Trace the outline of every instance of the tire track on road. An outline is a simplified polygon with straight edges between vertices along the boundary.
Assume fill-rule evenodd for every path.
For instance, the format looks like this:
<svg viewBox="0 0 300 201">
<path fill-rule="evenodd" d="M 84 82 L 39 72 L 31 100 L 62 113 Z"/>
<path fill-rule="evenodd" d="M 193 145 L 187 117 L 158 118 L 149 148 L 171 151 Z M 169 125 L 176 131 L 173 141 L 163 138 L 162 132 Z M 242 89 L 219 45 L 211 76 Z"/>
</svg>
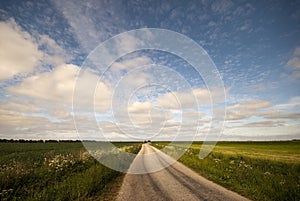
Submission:
<svg viewBox="0 0 300 201">
<path fill-rule="evenodd" d="M 124 179 L 122 186 L 117 199 L 119 201 L 132 201 L 141 200 L 146 201 L 159 200 L 166 201 L 179 200 L 196 201 L 200 200 L 215 201 L 227 200 L 234 201 L 250 201 L 246 198 L 241 196 L 234 192 L 228 190 L 202 177 L 190 169 L 170 157 L 159 150 L 147 144 L 143 144 L 143 147 L 131 165 L 132 170 L 143 170 L 141 172 L 145 172 L 162 168 L 164 168 L 157 172 L 142 174 L 127 174 Z"/>
<path fill-rule="evenodd" d="M 203 185 L 202 185 L 196 180 L 191 177 L 188 176 L 183 172 L 179 170 L 172 165 L 168 165 L 170 164 L 162 157 L 157 157 L 157 155 L 156 154 L 157 159 L 162 163 L 162 165 L 166 166 L 165 170 L 173 177 L 178 181 L 193 194 L 200 199 L 203 200 L 211 199 L 212 197 L 216 198 L 214 200 L 218 199 L 215 197 L 217 196 L 213 196 L 209 195 L 211 194 L 211 190 L 207 187 Z M 153 147 L 152 146 L 150 147 L 153 151 L 157 152 L 157 150 Z M 203 191 L 203 190 L 206 192 L 205 197 Z M 199 189 L 203 189 L 200 193 Z"/>
</svg>

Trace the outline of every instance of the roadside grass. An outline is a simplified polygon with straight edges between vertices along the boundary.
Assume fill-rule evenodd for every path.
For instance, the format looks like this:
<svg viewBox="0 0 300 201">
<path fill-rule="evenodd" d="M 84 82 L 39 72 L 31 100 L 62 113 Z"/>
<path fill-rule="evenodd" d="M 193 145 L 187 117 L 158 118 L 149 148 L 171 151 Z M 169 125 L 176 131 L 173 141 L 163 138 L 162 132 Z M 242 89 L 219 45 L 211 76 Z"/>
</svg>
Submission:
<svg viewBox="0 0 300 201">
<path fill-rule="evenodd" d="M 88 153 L 80 142 L 61 142 L 57 143 L 53 142 L 45 143 L 40 142 L 32 143 L 6 142 L 0 144 L 0 200 L 89 200 L 96 200 L 93 198 L 101 199 L 101 196 L 106 186 L 123 174 L 104 166 L 92 157 Z M 126 152 L 136 153 L 140 150 L 141 144 L 135 143 L 117 143 L 116 146 L 121 148 L 126 145 Z"/>
<path fill-rule="evenodd" d="M 201 161 L 198 157 L 202 142 L 194 142 L 191 146 L 179 160 L 179 161 L 197 172 L 208 179 L 253 200 L 260 200 L 264 201 L 271 200 L 287 200 L 292 201 L 300 200 L 300 160 L 299 156 L 300 150 L 300 141 L 292 141 L 288 142 L 222 142 L 218 143 L 211 154 Z M 164 142 L 151 144 L 161 149 L 168 144 Z M 175 145 L 178 150 L 182 148 L 179 143 Z"/>
</svg>

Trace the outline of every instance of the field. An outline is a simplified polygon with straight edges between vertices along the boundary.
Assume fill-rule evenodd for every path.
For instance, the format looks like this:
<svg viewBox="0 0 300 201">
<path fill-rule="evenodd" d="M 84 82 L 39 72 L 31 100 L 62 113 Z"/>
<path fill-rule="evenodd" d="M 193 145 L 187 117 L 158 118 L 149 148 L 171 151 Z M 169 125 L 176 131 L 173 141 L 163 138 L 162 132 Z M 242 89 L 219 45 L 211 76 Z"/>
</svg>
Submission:
<svg viewBox="0 0 300 201">
<path fill-rule="evenodd" d="M 199 160 L 198 156 L 202 143 L 198 142 L 193 143 L 183 156 L 178 160 L 184 164 L 210 180 L 253 200 L 300 200 L 300 141 L 291 141 L 289 142 L 219 142 L 216 146 L 211 154 L 203 160 Z M 161 149 L 169 143 L 158 142 L 153 142 L 152 145 Z M 179 143 L 174 146 L 175 149 L 182 149 L 182 145 Z"/>
<path fill-rule="evenodd" d="M 103 166 L 97 161 L 86 151 L 81 142 L 49 142 L 45 143 L 41 142 L 0 142 L 0 200 L 103 200 L 116 185 L 121 182 L 124 174 Z M 199 150 L 202 146 L 202 142 L 194 142 L 179 160 L 179 161 L 191 168 L 203 176 L 225 187 L 253 200 L 300 200 L 300 141 L 290 141 L 288 142 L 219 142 L 209 156 L 202 160 L 198 158 Z M 137 153 L 142 145 L 138 143 L 116 143 L 115 145 L 120 148 L 132 153 Z M 166 142 L 152 142 L 151 144 L 160 149 L 168 145 Z M 183 143 L 177 143 L 172 149 L 183 149 Z M 132 161 L 127 161 L 126 165 L 128 166 Z"/>
<path fill-rule="evenodd" d="M 114 182 L 124 174 L 110 169 L 102 165 L 87 153 L 81 142 L 49 142 L 45 143 L 41 142 L 0 142 L 0 200 L 100 200 L 109 186 L 114 186 Z M 126 146 L 126 151 L 133 153 L 137 153 L 140 148 L 140 144 L 136 143 L 118 143 L 115 145 L 121 148 Z M 132 162 L 128 160 L 128 165 Z"/>
</svg>

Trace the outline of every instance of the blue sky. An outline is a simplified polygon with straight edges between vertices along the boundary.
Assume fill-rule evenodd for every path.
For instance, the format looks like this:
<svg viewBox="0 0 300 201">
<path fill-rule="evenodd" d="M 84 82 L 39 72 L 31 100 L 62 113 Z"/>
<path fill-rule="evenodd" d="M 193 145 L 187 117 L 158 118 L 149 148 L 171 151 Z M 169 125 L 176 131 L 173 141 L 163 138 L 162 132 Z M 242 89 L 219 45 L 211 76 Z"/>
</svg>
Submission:
<svg viewBox="0 0 300 201">
<path fill-rule="evenodd" d="M 98 138 L 100 130 L 109 140 L 152 138 L 170 140 L 178 135 L 182 139 L 189 139 L 196 136 L 196 139 L 203 140 L 209 130 L 214 130 L 211 120 L 212 115 L 210 93 L 204 79 L 198 75 L 194 68 L 181 58 L 170 53 L 156 50 L 143 50 L 130 53 L 116 60 L 100 80 L 101 70 L 96 66 L 86 64 L 91 55 L 100 44 L 118 34 L 135 29 L 148 28 L 158 28 L 170 30 L 184 35 L 195 41 L 205 50 L 216 66 L 224 84 L 224 92 L 226 96 L 226 116 L 221 140 L 275 140 L 299 138 L 300 116 L 300 1 L 206 1 L 201 1 L 18 1 L 0 1 L 0 138 L 57 139 Z M 122 44 L 126 48 L 137 47 L 137 41 L 126 37 Z M 76 111 L 72 111 L 73 87 L 80 95 L 76 96 L 74 107 Z M 77 81 L 77 77 L 81 77 L 80 86 Z M 75 113 L 76 127 L 72 118 Z M 214 95 L 218 96 L 221 92 L 217 90 Z M 88 99 L 95 100 L 94 105 Z"/>
</svg>

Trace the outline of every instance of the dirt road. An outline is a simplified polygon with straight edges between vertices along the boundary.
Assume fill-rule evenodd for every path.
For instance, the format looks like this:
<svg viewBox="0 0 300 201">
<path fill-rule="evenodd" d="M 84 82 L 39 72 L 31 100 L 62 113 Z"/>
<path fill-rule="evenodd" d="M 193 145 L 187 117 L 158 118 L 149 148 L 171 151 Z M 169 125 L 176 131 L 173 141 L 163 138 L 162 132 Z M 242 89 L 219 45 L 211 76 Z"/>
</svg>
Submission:
<svg viewBox="0 0 300 201">
<path fill-rule="evenodd" d="M 141 200 L 145 201 L 149 200 L 153 201 L 164 200 L 169 201 L 184 200 L 191 201 L 196 200 L 221 201 L 228 200 L 233 201 L 237 200 L 246 201 L 247 199 L 212 182 L 200 176 L 182 164 L 177 162 L 173 159 L 157 149 L 147 144 L 143 144 L 142 148 L 130 167 L 132 170 L 144 168 L 145 172 L 154 168 L 159 164 L 163 167 L 167 161 L 171 161 L 173 160 L 172 165 L 157 172 L 145 174 L 127 174 L 125 177 L 117 198 L 118 201 L 137 201 Z M 155 153 L 155 157 L 145 157 L 146 155 Z"/>
</svg>

